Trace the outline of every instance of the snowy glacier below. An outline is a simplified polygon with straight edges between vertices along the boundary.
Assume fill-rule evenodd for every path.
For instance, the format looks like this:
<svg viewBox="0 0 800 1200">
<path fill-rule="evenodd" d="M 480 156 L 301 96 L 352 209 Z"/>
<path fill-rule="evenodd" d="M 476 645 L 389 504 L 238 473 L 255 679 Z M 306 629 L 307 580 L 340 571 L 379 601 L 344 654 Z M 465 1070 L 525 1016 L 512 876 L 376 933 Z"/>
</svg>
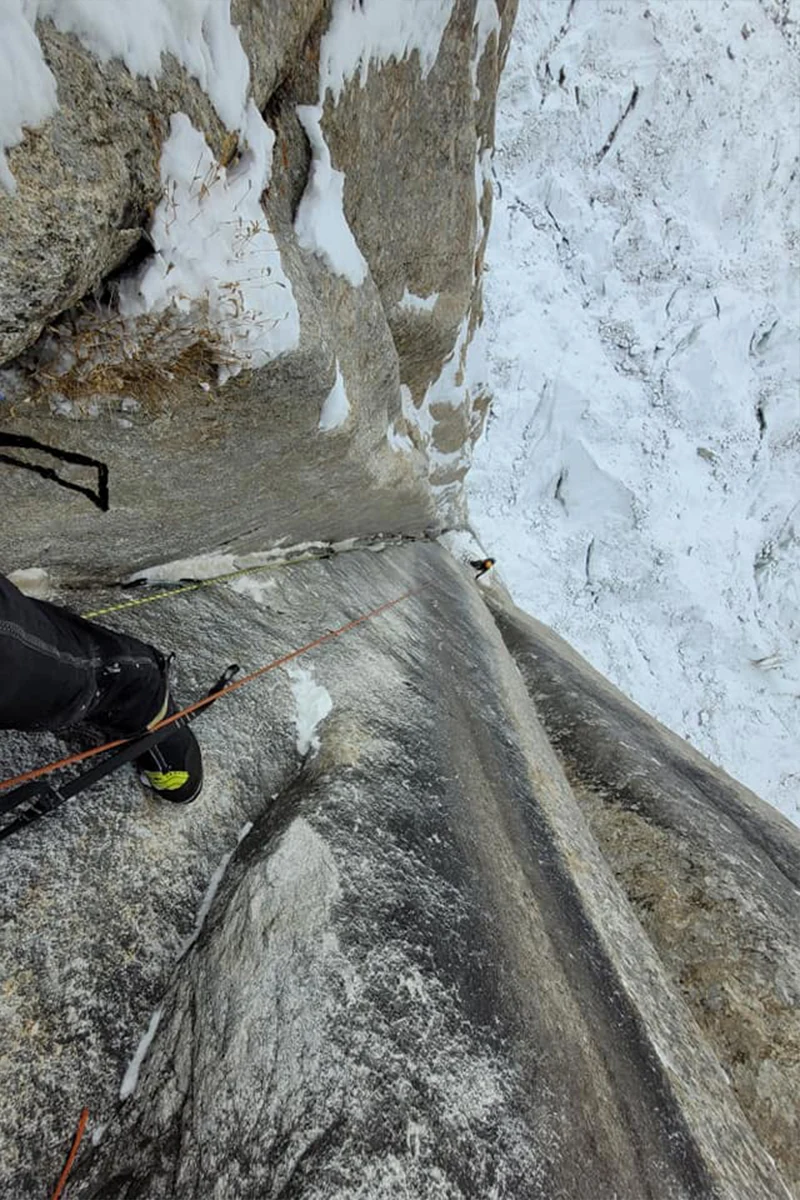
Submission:
<svg viewBox="0 0 800 1200">
<path fill-rule="evenodd" d="M 468 479 L 472 523 L 518 603 L 561 633 L 633 699 L 794 820 L 800 821 L 800 293 L 798 266 L 800 110 L 797 10 L 786 0 L 522 0 L 499 100 L 494 211 L 485 278 L 488 357 L 494 403 Z"/>
</svg>

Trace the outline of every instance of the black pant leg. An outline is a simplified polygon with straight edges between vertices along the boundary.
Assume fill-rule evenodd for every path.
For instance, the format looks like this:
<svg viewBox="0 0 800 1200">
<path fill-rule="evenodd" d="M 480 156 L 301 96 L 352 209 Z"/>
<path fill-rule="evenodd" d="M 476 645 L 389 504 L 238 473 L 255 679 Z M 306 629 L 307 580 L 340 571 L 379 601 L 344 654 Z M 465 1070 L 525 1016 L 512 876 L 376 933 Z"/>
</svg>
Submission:
<svg viewBox="0 0 800 1200">
<path fill-rule="evenodd" d="M 111 732 L 135 733 L 155 717 L 166 693 L 163 660 L 152 646 L 84 620 L 62 607 L 25 596 L 0 575 L 0 727 L 23 730 L 63 728 L 86 719 Z"/>
</svg>

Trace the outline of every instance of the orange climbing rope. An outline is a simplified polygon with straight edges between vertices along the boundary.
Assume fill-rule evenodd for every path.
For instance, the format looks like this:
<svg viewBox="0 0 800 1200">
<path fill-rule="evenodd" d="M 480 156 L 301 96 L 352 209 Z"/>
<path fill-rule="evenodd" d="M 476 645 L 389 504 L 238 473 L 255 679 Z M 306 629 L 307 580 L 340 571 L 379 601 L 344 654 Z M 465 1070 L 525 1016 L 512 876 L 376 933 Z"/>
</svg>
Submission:
<svg viewBox="0 0 800 1200">
<path fill-rule="evenodd" d="M 329 631 L 299 648 L 286 653 L 238 680 L 232 682 L 215 692 L 176 712 L 152 727 L 151 733 L 170 725 L 244 686 L 261 676 L 376 617 L 422 591 L 429 584 L 422 584 L 352 620 L 334 630 Z M 0 791 L 34 780 L 61 768 L 77 764 L 105 752 L 125 745 L 130 739 L 122 738 L 66 757 L 0 782 Z"/>
<path fill-rule="evenodd" d="M 79 1149 L 89 1118 L 89 1109 L 85 1107 L 81 1112 L 76 1133 L 70 1151 L 63 1169 L 52 1195 L 51 1200 L 60 1200 Z"/>
</svg>

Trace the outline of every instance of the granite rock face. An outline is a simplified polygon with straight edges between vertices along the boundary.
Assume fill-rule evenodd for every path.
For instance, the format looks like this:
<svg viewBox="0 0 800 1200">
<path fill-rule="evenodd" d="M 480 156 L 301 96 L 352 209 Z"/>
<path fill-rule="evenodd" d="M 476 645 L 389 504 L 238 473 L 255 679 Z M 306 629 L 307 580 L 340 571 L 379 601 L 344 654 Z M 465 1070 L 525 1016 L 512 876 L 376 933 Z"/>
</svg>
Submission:
<svg viewBox="0 0 800 1200">
<path fill-rule="evenodd" d="M 470 358 L 480 320 L 483 249 L 490 216 L 494 94 L 517 5 L 508 0 L 264 0 L 231 0 L 231 15 L 250 68 L 250 93 L 269 130 L 272 176 L 247 201 L 273 239 L 299 315 L 297 339 L 259 367 L 232 373 L 201 305 L 176 303 L 161 317 L 123 317 L 118 297 L 149 262 L 159 209 L 169 201 L 160 172 L 176 112 L 201 133 L 212 167 L 196 194 L 242 177 L 256 157 L 177 59 L 163 58 L 156 86 L 43 20 L 36 30 L 58 87 L 59 110 L 7 155 L 17 192 L 0 196 L 0 473 L 4 502 L 0 570 L 36 567 L 36 587 L 83 613 L 119 602 L 115 581 L 151 564 L 222 550 L 238 557 L 278 545 L 318 556 L 118 612 L 107 621 L 179 655 L 178 699 L 194 700 L 233 659 L 250 671 L 341 626 L 348 630 L 217 704 L 198 723 L 207 774 L 203 798 L 186 810 L 155 802 L 125 770 L 0 845 L 3 890 L 0 935 L 0 1200 L 30 1200 L 50 1193 L 83 1105 L 92 1115 L 68 1196 L 110 1200 L 358 1200 L 583 1200 L 778 1200 L 800 1179 L 796 1111 L 800 984 L 797 831 L 619 695 L 554 635 L 515 610 L 488 576 L 481 584 L 432 537 L 464 516 L 461 481 L 489 399 Z M 340 230 L 364 261 L 354 282 L 297 232 L 297 213 L 316 185 L 341 189 Z M 320 91 L 334 27 L 372 30 L 381 5 L 398 16 L 390 53 L 376 50 Z M 88 732 L 67 737 L 0 732 L 0 779 L 85 746 Z M 331 710 L 312 737 L 308 712 Z M 399 17 L 427 12 L 424 30 Z"/>
<path fill-rule="evenodd" d="M 4 844 L 3 1025 L 12 1036 L 1 1068 L 4 1198 L 42 1195 L 78 1111 L 89 1103 L 99 1143 L 82 1153 L 69 1193 L 79 1198 L 329 1196 L 510 1197 L 785 1197 L 779 1173 L 737 1099 L 723 1052 L 698 1024 L 591 833 L 516 666 L 471 578 L 436 544 L 409 544 L 353 551 L 276 572 L 243 595 L 224 585 L 121 614 L 124 626 L 178 650 L 188 697 L 232 654 L 249 668 L 414 588 L 418 593 L 300 660 L 333 700 L 316 755 L 300 761 L 286 680 L 272 675 L 213 708 L 200 726 L 210 778 L 202 802 L 183 812 L 143 800 L 132 778 L 120 776 Z M 54 738 L 3 734 L 3 772 L 55 752 Z M 153 1034 L 134 1079 L 128 1063 L 147 1029 Z M 85 607 L 105 598 L 75 594 L 71 603 Z M 209 906 L 202 898 L 211 878 L 219 884 Z M 648 751 L 662 753 L 654 731 Z"/>
<path fill-rule="evenodd" d="M 627 699 L 547 627 L 496 599 L 490 602 L 502 634 L 536 700 L 537 711 L 601 849 L 671 977 L 730 1078 L 734 1091 L 761 1139 L 795 1190 L 800 1188 L 800 1145 L 796 1097 L 800 1092 L 800 843 L 795 826 Z"/>
<path fill-rule="evenodd" d="M 185 112 L 221 155 L 226 130 L 206 93 L 172 56 L 165 54 L 157 88 L 147 79 L 132 75 L 118 59 L 101 62 L 74 35 L 60 32 L 50 20 L 39 20 L 36 29 L 46 61 L 56 80 L 59 105 L 49 122 L 26 133 L 23 143 L 8 153 L 17 188 L 13 197 L 0 191 L 0 362 L 7 362 L 37 339 L 47 323 L 99 286 L 105 277 L 123 262 L 142 237 L 148 216 L 160 197 L 159 156 L 172 112 Z M 231 11 L 250 63 L 252 92 L 262 108 L 301 49 L 311 28 L 323 13 L 324 0 L 270 0 L 269 4 L 238 0 Z"/>
<path fill-rule="evenodd" d="M 293 3 L 238 0 L 231 13 L 250 66 L 250 91 L 275 139 L 270 180 L 261 202 L 299 313 L 298 343 L 260 367 L 220 384 L 220 353 L 200 307 L 154 320 L 122 318 L 115 308 L 120 285 L 151 256 L 148 227 L 164 192 L 158 170 L 173 113 L 182 112 L 203 135 L 221 169 L 242 151 L 196 80 L 173 58 L 165 54 L 157 84 L 131 74 L 119 60 L 98 61 L 77 37 L 40 20 L 36 30 L 58 87 L 59 110 L 8 154 L 17 193 L 0 196 L 0 387 L 5 394 L 2 433 L 16 439 L 0 468 L 5 493 L 17 516 L 2 549 L 14 564 L 41 565 L 70 574 L 118 576 L 129 568 L 222 546 L 241 551 L 276 543 L 381 532 L 412 532 L 464 517 L 460 485 L 487 403 L 484 386 L 465 377 L 466 354 L 481 315 L 481 266 L 492 195 L 487 179 L 496 85 L 516 5 L 435 0 L 447 17 L 432 65 L 416 51 L 373 60 L 339 89 L 326 89 L 321 126 L 335 169 L 343 173 L 343 210 L 368 269 L 357 287 L 300 244 L 293 224 L 312 169 L 309 140 L 296 109 L 320 101 L 320 53 L 331 20 L 371 14 L 338 0 Z M 347 420 L 328 434 L 319 429 L 320 415 L 340 371 L 350 404 Z"/>
</svg>

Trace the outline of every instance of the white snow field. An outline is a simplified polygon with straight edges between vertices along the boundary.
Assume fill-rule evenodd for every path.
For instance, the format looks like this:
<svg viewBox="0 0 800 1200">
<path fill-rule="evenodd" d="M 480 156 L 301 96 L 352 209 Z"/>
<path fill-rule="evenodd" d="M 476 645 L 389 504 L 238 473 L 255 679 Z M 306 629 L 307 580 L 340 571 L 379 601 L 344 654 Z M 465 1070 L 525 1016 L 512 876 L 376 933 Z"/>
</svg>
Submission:
<svg viewBox="0 0 800 1200">
<path fill-rule="evenodd" d="M 798 269 L 800 98 L 797 0 L 522 0 L 499 101 L 494 212 L 485 280 L 489 378 L 496 399 L 468 481 L 473 526 L 519 604 L 556 629 L 629 696 L 794 820 L 800 822 L 800 276 Z"/>
</svg>

